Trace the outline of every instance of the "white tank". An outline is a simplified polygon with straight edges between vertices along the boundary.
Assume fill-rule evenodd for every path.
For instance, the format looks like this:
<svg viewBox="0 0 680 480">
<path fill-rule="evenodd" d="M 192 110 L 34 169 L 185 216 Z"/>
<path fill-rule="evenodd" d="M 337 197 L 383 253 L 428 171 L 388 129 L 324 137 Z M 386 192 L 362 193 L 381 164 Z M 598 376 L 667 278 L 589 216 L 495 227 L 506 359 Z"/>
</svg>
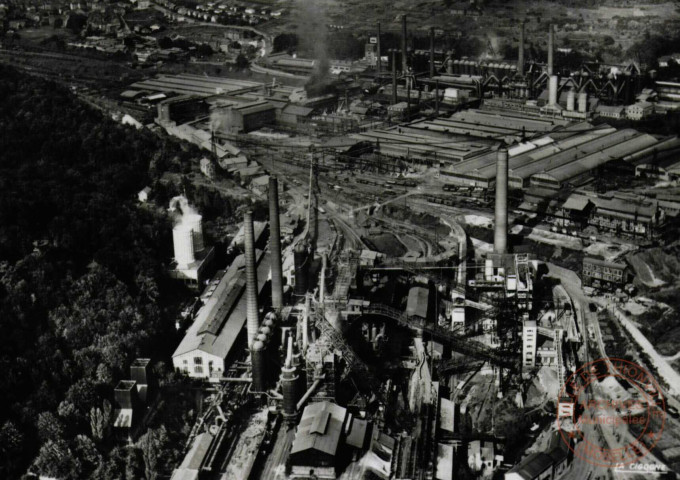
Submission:
<svg viewBox="0 0 680 480">
<path fill-rule="evenodd" d="M 193 233 L 193 244 L 194 252 L 199 252 L 204 250 L 203 234 L 202 229 L 202 216 L 197 214 L 190 215 L 184 215 L 183 222 L 188 225 L 189 225 Z"/>
<path fill-rule="evenodd" d="M 193 235 L 191 227 L 185 224 L 178 224 L 173 229 L 173 239 L 175 259 L 179 267 L 185 267 L 195 261 Z"/>
<path fill-rule="evenodd" d="M 579 112 L 584 113 L 587 111 L 587 93 L 585 92 L 580 92 L 578 98 L 578 108 Z"/>
<path fill-rule="evenodd" d="M 558 76 L 552 75 L 549 79 L 549 105 L 556 105 L 557 103 Z"/>
<path fill-rule="evenodd" d="M 567 97 L 567 110 L 570 111 L 574 111 L 575 109 L 575 94 L 574 90 L 569 90 Z"/>
</svg>

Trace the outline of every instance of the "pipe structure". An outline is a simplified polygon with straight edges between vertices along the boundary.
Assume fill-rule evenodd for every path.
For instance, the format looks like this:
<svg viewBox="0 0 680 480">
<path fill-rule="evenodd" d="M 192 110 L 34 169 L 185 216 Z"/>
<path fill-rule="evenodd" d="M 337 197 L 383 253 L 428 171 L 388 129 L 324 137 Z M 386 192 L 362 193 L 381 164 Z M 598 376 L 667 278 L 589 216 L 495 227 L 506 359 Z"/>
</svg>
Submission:
<svg viewBox="0 0 680 480">
<path fill-rule="evenodd" d="M 570 111 L 574 111 L 575 109 L 575 93 L 573 89 L 570 89 L 567 95 L 567 110 Z"/>
<path fill-rule="evenodd" d="M 319 296 L 319 303 L 323 304 L 325 297 L 325 281 L 327 265 L 327 255 L 325 251 L 322 255 L 322 263 L 320 283 Z"/>
<path fill-rule="evenodd" d="M 297 403 L 296 407 L 298 411 L 302 408 L 309 398 L 316 390 L 325 378 L 325 373 L 319 377 L 315 379 L 313 383 Z"/>
<path fill-rule="evenodd" d="M 407 18 L 405 14 L 402 17 L 402 36 L 401 40 L 402 52 L 402 70 L 403 74 L 408 73 L 407 48 Z"/>
<path fill-rule="evenodd" d="M 283 307 L 283 282 L 282 261 L 281 238 L 279 208 L 278 179 L 274 176 L 270 176 L 269 181 L 268 200 L 269 198 L 270 236 L 269 242 L 272 255 L 271 272 L 272 270 L 272 306 L 277 312 Z"/>
<path fill-rule="evenodd" d="M 508 216 L 507 198 L 508 184 L 508 152 L 507 148 L 502 148 L 498 151 L 497 158 L 496 191 L 495 198 L 495 221 L 494 244 L 494 253 L 499 254 L 507 254 L 507 238 Z"/>
<path fill-rule="evenodd" d="M 437 79 L 435 82 L 435 108 L 436 116 L 439 116 L 439 84 Z"/>
<path fill-rule="evenodd" d="M 258 334 L 259 324 L 258 287 L 255 257 L 254 231 L 252 215 L 252 211 L 247 211 L 244 215 L 244 231 L 246 279 L 247 311 L 247 329 L 248 347 L 251 348 Z"/>
<path fill-rule="evenodd" d="M 393 105 L 397 103 L 397 84 L 396 61 L 396 51 L 392 49 L 392 95 L 391 104 Z"/>
<path fill-rule="evenodd" d="M 554 25 L 550 23 L 549 27 L 548 50 L 548 60 L 547 73 L 550 77 L 553 75 L 554 61 Z"/>
<path fill-rule="evenodd" d="M 378 32 L 377 37 L 377 47 L 376 45 L 377 53 L 377 68 L 378 74 L 380 74 L 382 69 L 381 50 L 381 26 L 380 22 L 378 22 L 377 27 Z"/>
<path fill-rule="evenodd" d="M 307 348 L 309 344 L 308 333 L 309 329 L 308 328 L 308 322 L 310 307 L 310 300 L 309 296 L 306 296 L 305 301 L 305 306 L 303 314 L 302 331 L 302 338 L 303 352 L 306 352 Z"/>
<path fill-rule="evenodd" d="M 520 76 L 524 76 L 524 66 L 525 62 L 524 55 L 525 54 L 524 49 L 524 44 L 525 24 L 523 20 L 520 25 L 519 41 L 518 52 L 518 58 L 517 71 Z"/>
<path fill-rule="evenodd" d="M 308 253 L 302 241 L 295 246 L 293 253 L 294 257 L 294 264 L 295 286 L 294 291 L 295 295 L 300 296 L 304 295 L 308 289 Z"/>
<path fill-rule="evenodd" d="M 433 78 L 435 74 L 434 56 L 435 50 L 435 28 L 431 26 L 430 31 L 430 55 L 429 62 L 430 78 Z"/>
</svg>

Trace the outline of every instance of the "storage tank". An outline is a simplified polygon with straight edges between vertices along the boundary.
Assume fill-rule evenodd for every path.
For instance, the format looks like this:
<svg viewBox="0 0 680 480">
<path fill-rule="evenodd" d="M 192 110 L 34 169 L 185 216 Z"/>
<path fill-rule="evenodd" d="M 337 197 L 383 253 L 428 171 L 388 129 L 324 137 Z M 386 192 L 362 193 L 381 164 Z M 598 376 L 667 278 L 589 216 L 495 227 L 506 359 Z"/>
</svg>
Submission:
<svg viewBox="0 0 680 480">
<path fill-rule="evenodd" d="M 194 252 L 200 252 L 204 250 L 204 246 L 202 226 L 202 216 L 197 214 L 193 214 L 189 215 L 185 215 L 183 218 L 183 222 L 191 227 L 192 231 L 193 242 Z"/>
<path fill-rule="evenodd" d="M 584 113 L 588 112 L 587 111 L 587 93 L 585 92 L 581 92 L 580 94 L 579 92 L 578 103 L 578 108 L 579 112 Z"/>
<path fill-rule="evenodd" d="M 553 106 L 557 104 L 558 77 L 555 75 L 549 76 L 549 105 Z"/>
<path fill-rule="evenodd" d="M 575 107 L 575 93 L 573 89 L 569 91 L 567 97 L 567 110 L 570 111 L 574 111 Z"/>
<path fill-rule="evenodd" d="M 180 268 L 187 266 L 195 261 L 193 235 L 191 226 L 183 223 L 180 223 L 173 228 L 173 240 L 175 260 Z"/>
</svg>

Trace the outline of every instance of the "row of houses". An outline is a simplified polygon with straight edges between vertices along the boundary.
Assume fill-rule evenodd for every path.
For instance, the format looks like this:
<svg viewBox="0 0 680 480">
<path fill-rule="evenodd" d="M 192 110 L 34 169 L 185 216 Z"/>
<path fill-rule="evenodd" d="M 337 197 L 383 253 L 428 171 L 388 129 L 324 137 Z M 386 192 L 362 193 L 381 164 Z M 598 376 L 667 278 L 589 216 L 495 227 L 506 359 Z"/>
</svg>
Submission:
<svg viewBox="0 0 680 480">
<path fill-rule="evenodd" d="M 593 192 L 577 191 L 562 199 L 554 197 L 554 192 L 539 189 L 531 189 L 525 194 L 523 203 L 519 205 L 518 210 L 530 214 L 539 214 L 547 221 L 569 231 L 583 231 L 591 227 L 598 232 L 624 237 L 652 240 L 658 240 L 676 220 L 678 213 L 677 201 L 643 197 L 637 195 L 617 192 L 604 194 L 597 194 Z"/>
</svg>

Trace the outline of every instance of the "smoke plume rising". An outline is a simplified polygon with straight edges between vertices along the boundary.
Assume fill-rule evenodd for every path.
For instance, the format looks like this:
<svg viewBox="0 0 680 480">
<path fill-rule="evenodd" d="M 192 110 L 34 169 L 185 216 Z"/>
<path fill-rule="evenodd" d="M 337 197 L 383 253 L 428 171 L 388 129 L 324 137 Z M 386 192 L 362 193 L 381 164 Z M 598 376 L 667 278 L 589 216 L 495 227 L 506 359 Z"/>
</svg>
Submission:
<svg viewBox="0 0 680 480">
<path fill-rule="evenodd" d="M 178 196 L 174 197 L 170 200 L 169 211 L 174 217 L 175 225 L 189 225 L 190 220 L 201 215 L 189 203 L 187 198 L 183 195 Z"/>
</svg>

